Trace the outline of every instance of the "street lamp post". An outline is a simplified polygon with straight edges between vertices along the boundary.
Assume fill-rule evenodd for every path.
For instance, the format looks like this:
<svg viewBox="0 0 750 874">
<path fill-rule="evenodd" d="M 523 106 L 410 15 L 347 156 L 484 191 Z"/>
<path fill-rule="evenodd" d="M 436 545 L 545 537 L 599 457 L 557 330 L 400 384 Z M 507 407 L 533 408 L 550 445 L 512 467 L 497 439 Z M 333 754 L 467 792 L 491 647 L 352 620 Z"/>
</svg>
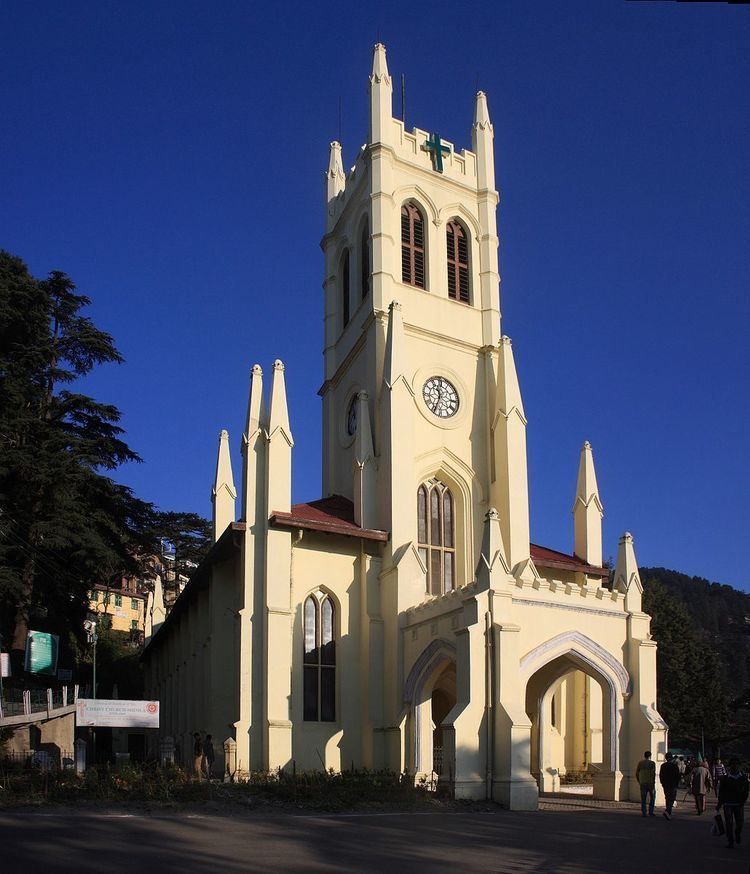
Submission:
<svg viewBox="0 0 750 874">
<path fill-rule="evenodd" d="M 86 632 L 88 641 L 93 647 L 92 695 L 93 699 L 96 699 L 96 663 L 97 641 L 98 640 L 96 620 L 86 620 L 84 623 L 84 628 Z M 96 765 L 96 739 L 95 728 L 92 726 L 92 757 Z"/>
</svg>

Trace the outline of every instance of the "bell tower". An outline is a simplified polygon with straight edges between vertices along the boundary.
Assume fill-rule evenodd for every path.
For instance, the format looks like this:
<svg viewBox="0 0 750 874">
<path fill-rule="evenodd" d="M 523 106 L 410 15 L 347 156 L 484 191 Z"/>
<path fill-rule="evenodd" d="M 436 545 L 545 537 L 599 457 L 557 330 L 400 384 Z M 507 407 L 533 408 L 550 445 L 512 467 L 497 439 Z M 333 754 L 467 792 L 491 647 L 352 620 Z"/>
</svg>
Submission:
<svg viewBox="0 0 750 874">
<path fill-rule="evenodd" d="M 450 490 L 455 522 L 455 564 L 450 583 L 452 588 L 472 580 L 481 543 L 483 520 L 491 504 L 498 506 L 509 559 L 514 565 L 528 560 L 528 501 L 526 491 L 525 422 L 520 398 L 507 410 L 509 392 L 518 388 L 508 338 L 501 341 L 493 129 L 484 92 L 475 95 L 472 149 L 458 149 L 437 132 L 407 127 L 392 115 L 392 81 L 383 44 L 375 45 L 369 84 L 369 131 L 351 169 L 345 173 L 340 143 L 331 143 L 328 169 L 325 175 L 326 231 L 321 244 L 325 255 L 325 333 L 323 399 L 323 494 L 341 494 L 353 500 L 359 524 L 389 530 L 391 559 L 396 564 L 411 547 L 419 573 L 426 574 L 427 551 L 418 549 L 417 491 L 420 483 L 435 480 Z M 514 513 L 524 518 L 513 525 L 502 516 Z"/>
</svg>

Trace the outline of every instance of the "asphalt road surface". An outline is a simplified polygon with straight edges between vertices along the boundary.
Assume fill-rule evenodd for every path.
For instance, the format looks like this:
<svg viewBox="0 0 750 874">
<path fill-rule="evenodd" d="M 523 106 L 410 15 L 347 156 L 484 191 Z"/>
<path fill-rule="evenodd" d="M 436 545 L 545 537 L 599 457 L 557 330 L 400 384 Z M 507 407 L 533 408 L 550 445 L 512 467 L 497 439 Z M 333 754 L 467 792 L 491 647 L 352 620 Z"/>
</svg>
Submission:
<svg viewBox="0 0 750 874">
<path fill-rule="evenodd" d="M 39 810 L 0 813 L 0 874 L 54 874 L 60 872 L 124 872 L 163 874 L 197 872 L 402 872 L 473 872 L 587 874 L 594 872 L 677 872 L 681 874 L 748 873 L 750 844 L 726 850 L 724 839 L 710 836 L 711 816 L 679 811 L 670 823 L 660 816 L 644 820 L 637 809 L 583 809 L 545 810 L 533 813 L 508 812 L 351 814 L 347 815 L 247 814 L 232 816 L 205 813 L 158 815 Z"/>
</svg>

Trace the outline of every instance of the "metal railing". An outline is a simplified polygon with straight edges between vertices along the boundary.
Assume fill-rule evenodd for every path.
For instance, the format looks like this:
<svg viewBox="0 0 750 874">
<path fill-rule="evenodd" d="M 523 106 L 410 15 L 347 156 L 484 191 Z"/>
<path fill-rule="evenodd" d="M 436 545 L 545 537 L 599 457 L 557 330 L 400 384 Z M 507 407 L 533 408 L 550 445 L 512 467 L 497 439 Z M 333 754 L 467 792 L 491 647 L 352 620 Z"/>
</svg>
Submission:
<svg viewBox="0 0 750 874">
<path fill-rule="evenodd" d="M 75 754 L 71 751 L 61 750 L 55 749 L 30 750 L 21 752 L 15 751 L 7 751 L 0 754 L 0 770 L 9 771 L 48 771 L 54 769 L 70 770 L 75 767 Z"/>
<path fill-rule="evenodd" d="M 5 689 L 0 700 L 0 719 L 13 716 L 31 716 L 38 713 L 50 712 L 74 705 L 79 696 L 79 685 L 51 689 Z"/>
</svg>

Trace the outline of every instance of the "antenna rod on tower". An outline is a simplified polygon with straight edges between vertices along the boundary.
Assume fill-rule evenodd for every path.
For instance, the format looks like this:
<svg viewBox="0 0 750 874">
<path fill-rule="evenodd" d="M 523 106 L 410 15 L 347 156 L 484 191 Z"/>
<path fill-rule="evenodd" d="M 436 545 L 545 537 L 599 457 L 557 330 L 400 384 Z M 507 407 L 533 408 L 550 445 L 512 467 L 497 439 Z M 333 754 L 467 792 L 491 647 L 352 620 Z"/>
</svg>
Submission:
<svg viewBox="0 0 750 874">
<path fill-rule="evenodd" d="M 402 113 L 402 122 L 405 126 L 405 74 L 401 73 L 401 99 L 402 107 L 401 105 Z"/>
<path fill-rule="evenodd" d="M 339 98 L 338 115 L 338 140 L 340 144 L 342 141 L 342 97 L 340 94 Z"/>
</svg>

